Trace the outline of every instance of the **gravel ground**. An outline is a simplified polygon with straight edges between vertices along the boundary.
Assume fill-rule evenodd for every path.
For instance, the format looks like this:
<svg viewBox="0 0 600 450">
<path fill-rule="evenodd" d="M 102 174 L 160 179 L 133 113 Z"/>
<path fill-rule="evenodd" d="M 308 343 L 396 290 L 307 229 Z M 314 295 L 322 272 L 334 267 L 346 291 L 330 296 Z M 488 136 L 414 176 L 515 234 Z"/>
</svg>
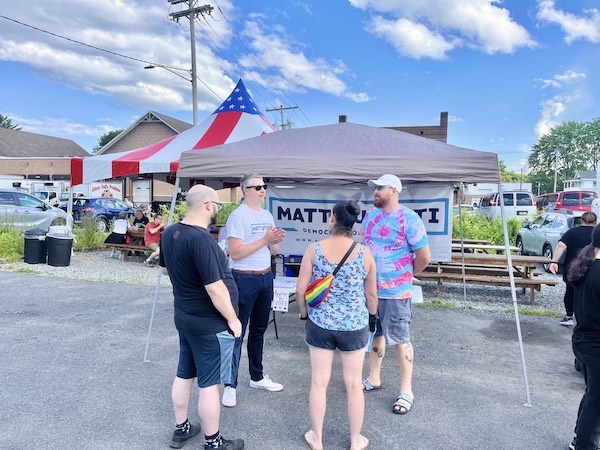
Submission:
<svg viewBox="0 0 600 450">
<path fill-rule="evenodd" d="M 53 277 L 145 285 L 157 285 L 158 269 L 144 266 L 144 256 L 130 256 L 126 262 L 110 256 L 110 249 L 93 252 L 76 252 L 72 255 L 70 265 L 66 267 L 55 267 L 44 264 L 29 264 L 22 262 L 0 264 L 0 270 L 24 273 L 34 273 Z M 435 300 L 460 307 L 478 310 L 499 311 L 512 310 L 511 290 L 507 287 L 489 286 L 466 284 L 466 302 L 464 298 L 462 284 L 444 283 L 440 297 L 436 297 L 436 282 L 421 282 L 425 301 L 429 302 Z M 564 315 L 563 298 L 565 288 L 561 276 L 543 273 L 540 277 L 546 279 L 553 279 L 561 281 L 557 286 L 542 286 L 541 291 L 535 293 L 535 305 L 529 305 L 529 289 L 525 294 L 521 294 L 521 289 L 517 287 L 517 300 L 519 307 L 525 310 L 541 311 L 546 314 L 560 316 Z M 170 287 L 171 283 L 168 276 L 161 276 L 161 285 Z M 278 273 L 281 273 L 281 260 L 278 258 Z"/>
</svg>

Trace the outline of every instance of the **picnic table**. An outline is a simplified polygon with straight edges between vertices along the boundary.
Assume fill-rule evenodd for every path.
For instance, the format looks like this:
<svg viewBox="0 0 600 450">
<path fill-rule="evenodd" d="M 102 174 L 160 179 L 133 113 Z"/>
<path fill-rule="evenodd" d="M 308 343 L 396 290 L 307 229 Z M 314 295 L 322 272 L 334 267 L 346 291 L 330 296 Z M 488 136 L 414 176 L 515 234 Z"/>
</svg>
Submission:
<svg viewBox="0 0 600 450">
<path fill-rule="evenodd" d="M 489 240 L 483 239 L 463 239 L 461 242 L 461 239 L 457 238 L 453 238 L 451 243 L 456 243 L 460 244 L 462 242 L 466 244 L 479 244 L 486 245 L 490 244 Z"/>
<path fill-rule="evenodd" d="M 125 244 L 105 243 L 105 247 L 113 248 L 120 251 L 122 256 L 121 258 L 124 262 L 128 258 L 130 250 L 132 252 L 138 251 L 141 252 L 152 252 L 152 250 L 145 246 L 144 240 L 144 236 L 145 230 L 142 228 L 138 229 L 130 229 L 127 231 L 127 235 L 130 236 L 131 240 L 129 244 Z"/>
<path fill-rule="evenodd" d="M 495 245 L 475 243 L 468 243 L 464 240 L 463 243 L 453 241 L 451 245 L 452 245 L 452 252 L 461 252 L 462 248 L 465 252 L 474 253 L 499 254 L 503 254 L 506 250 L 506 246 L 502 245 Z M 515 253 L 520 251 L 519 247 L 513 246 L 509 246 L 509 250 Z"/>
<path fill-rule="evenodd" d="M 465 283 L 504 286 L 510 286 L 510 276 L 508 270 L 508 257 L 504 254 L 460 253 L 453 253 L 451 262 L 431 262 L 424 271 L 416 275 L 417 279 L 437 281 L 437 294 L 440 295 L 443 282 Z M 535 297 L 535 291 L 541 291 L 541 285 L 553 286 L 557 285 L 559 281 L 542 279 L 537 276 L 541 273 L 536 271 L 538 264 L 548 264 L 549 259 L 541 256 L 533 256 L 511 255 L 512 263 L 512 269 L 515 286 L 521 287 L 524 294 L 526 289 L 530 289 L 530 303 L 534 305 Z"/>
</svg>

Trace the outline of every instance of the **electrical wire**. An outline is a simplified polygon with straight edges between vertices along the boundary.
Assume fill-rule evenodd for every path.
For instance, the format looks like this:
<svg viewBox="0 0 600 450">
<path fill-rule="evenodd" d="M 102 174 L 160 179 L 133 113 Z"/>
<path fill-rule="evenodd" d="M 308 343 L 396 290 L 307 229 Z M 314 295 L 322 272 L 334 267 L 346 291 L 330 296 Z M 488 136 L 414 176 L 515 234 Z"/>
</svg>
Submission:
<svg viewBox="0 0 600 450">
<path fill-rule="evenodd" d="M 286 97 L 291 101 L 294 106 L 297 106 L 297 103 L 283 91 L 262 66 L 251 51 L 246 45 L 234 28 L 223 12 L 220 6 L 216 0 L 214 0 L 217 8 L 233 32 L 234 34 L 256 63 L 275 87 Z M 305 115 L 301 108 L 299 108 L 302 114 L 311 125 L 310 119 Z"/>
</svg>

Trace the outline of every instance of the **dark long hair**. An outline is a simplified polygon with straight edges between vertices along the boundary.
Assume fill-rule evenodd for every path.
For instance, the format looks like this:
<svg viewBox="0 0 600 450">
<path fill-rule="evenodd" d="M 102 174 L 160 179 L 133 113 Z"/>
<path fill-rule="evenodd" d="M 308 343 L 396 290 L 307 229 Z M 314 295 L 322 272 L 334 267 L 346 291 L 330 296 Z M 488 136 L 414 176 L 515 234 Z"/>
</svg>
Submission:
<svg viewBox="0 0 600 450">
<path fill-rule="evenodd" d="M 344 203 L 340 203 L 335 205 L 332 212 L 336 219 L 331 231 L 331 235 L 343 235 L 351 237 L 353 226 L 357 219 L 357 218 L 361 211 L 360 207 L 357 202 L 351 200 Z"/>
<path fill-rule="evenodd" d="M 570 264 L 567 276 L 567 281 L 574 283 L 582 280 L 586 275 L 592 263 L 595 259 L 595 250 L 600 247 L 600 225 L 596 225 L 592 233 L 592 243 L 582 249 L 574 261 Z"/>
</svg>

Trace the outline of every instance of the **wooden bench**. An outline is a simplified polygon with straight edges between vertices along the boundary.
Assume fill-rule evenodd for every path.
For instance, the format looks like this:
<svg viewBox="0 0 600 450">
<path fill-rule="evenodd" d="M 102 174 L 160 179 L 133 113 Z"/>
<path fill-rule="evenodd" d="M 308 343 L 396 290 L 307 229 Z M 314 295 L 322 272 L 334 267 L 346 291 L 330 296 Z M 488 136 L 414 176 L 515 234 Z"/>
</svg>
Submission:
<svg viewBox="0 0 600 450">
<path fill-rule="evenodd" d="M 454 283 L 462 283 L 463 281 L 470 284 L 482 284 L 496 286 L 510 286 L 510 279 L 508 273 L 504 272 L 504 275 L 488 275 L 469 273 L 464 275 L 461 273 L 437 272 L 424 271 L 414 276 L 418 279 L 437 281 L 437 295 L 441 295 L 441 288 L 444 281 Z M 559 281 L 541 279 L 537 277 L 533 278 L 525 278 L 518 276 L 514 276 L 515 287 L 530 288 L 530 303 L 534 305 L 535 295 L 535 291 L 541 291 L 541 285 L 556 286 Z"/>
<path fill-rule="evenodd" d="M 121 252 L 123 262 L 128 258 L 130 251 L 153 252 L 151 249 L 143 245 L 125 244 L 105 243 L 104 246 L 111 248 L 122 251 Z"/>
</svg>

